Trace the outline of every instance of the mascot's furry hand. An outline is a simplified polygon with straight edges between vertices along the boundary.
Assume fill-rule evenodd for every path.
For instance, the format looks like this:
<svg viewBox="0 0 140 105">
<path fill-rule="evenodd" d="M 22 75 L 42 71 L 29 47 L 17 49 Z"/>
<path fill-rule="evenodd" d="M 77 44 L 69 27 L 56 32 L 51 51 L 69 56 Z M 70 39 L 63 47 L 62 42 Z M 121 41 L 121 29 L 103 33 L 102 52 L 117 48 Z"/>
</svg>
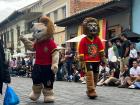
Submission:
<svg viewBox="0 0 140 105">
<path fill-rule="evenodd" d="M 21 40 L 25 46 L 25 48 L 29 50 L 34 51 L 33 46 L 33 42 L 29 40 L 22 35 L 20 35 L 19 38 L 19 40 Z"/>
<path fill-rule="evenodd" d="M 60 51 L 56 50 L 52 53 L 52 64 L 51 69 L 54 73 L 55 75 L 58 69 L 59 57 L 59 52 Z"/>
<path fill-rule="evenodd" d="M 58 65 L 54 64 L 52 64 L 51 69 L 54 73 L 55 74 L 56 74 L 58 69 Z"/>
</svg>

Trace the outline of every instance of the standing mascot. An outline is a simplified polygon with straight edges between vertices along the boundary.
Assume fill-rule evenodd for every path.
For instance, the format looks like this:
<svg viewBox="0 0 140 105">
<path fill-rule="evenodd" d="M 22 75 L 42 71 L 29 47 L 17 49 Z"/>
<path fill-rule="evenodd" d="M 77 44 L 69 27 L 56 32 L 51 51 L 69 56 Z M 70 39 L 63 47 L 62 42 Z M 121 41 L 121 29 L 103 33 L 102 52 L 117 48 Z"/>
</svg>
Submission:
<svg viewBox="0 0 140 105">
<path fill-rule="evenodd" d="M 102 60 L 105 61 L 104 50 L 102 43 L 99 37 L 98 38 L 99 33 L 99 29 L 98 22 L 95 18 L 89 17 L 87 19 L 86 17 L 84 21 L 83 22 L 83 31 L 86 36 L 87 37 L 82 38 L 79 44 L 79 54 L 80 60 L 84 62 L 85 64 L 86 73 L 86 77 L 87 91 L 86 90 L 87 96 L 91 99 L 93 99 L 97 97 L 96 89 L 96 85 L 98 80 L 99 69 L 99 65 Z"/>
<path fill-rule="evenodd" d="M 36 52 L 35 61 L 35 62 L 32 73 L 32 80 L 33 82 L 32 91 L 29 96 L 30 99 L 34 101 L 35 101 L 41 96 L 41 90 L 44 96 L 44 102 L 46 103 L 50 102 L 54 102 L 53 83 L 54 85 L 55 73 L 57 72 L 58 66 L 59 57 L 59 53 L 57 49 L 57 47 L 53 39 L 54 27 L 53 23 L 48 17 L 44 16 L 42 16 L 39 21 L 39 23 L 35 23 L 33 26 L 32 31 L 33 29 L 33 38 L 36 40 L 33 42 L 27 39 L 22 36 L 20 36 L 20 40 L 24 43 L 25 47 L 29 50 L 34 51 Z"/>
</svg>

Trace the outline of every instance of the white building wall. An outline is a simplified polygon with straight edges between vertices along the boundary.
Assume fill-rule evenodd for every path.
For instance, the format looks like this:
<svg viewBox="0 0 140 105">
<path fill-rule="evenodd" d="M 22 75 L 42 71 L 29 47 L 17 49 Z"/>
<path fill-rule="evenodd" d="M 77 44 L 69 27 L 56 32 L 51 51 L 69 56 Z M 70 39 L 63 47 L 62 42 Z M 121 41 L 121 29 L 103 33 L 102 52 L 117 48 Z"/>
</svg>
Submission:
<svg viewBox="0 0 140 105">
<path fill-rule="evenodd" d="M 42 9 L 43 15 L 47 15 L 50 14 L 50 17 L 53 22 L 55 22 L 54 19 L 54 12 L 57 11 L 57 20 L 55 21 L 58 21 L 64 18 L 62 14 L 63 12 L 62 8 L 65 6 L 66 6 L 66 17 L 68 17 L 70 12 L 68 11 L 70 11 L 70 7 L 69 6 L 70 0 L 42 0 Z M 59 27 L 55 25 L 55 30 L 54 39 L 56 43 L 56 44 L 60 45 L 64 43 L 65 41 L 65 28 L 63 27 Z"/>
<path fill-rule="evenodd" d="M 7 31 L 9 31 L 9 41 L 11 44 L 11 38 L 12 40 L 11 35 L 11 29 L 13 29 L 13 36 L 14 38 L 13 37 L 14 41 L 14 54 L 18 53 L 16 51 L 16 50 L 18 46 L 17 45 L 17 40 L 18 42 L 17 35 L 17 26 L 21 27 L 20 28 L 20 32 L 24 31 L 25 30 L 24 23 L 25 25 L 25 20 L 20 20 L 22 21 L 13 22 L 17 24 L 9 25 L 11 26 L 7 27 Z M 6 57 L 6 59 L 8 59 L 12 57 L 12 56 L 9 49 L 5 49 Z M 25 52 L 25 48 L 21 48 L 21 52 L 25 53 L 23 52 Z M 23 46 L 22 42 L 21 45 L 22 46 Z M 7 43 L 8 43 L 8 42 L 7 41 Z"/>
</svg>

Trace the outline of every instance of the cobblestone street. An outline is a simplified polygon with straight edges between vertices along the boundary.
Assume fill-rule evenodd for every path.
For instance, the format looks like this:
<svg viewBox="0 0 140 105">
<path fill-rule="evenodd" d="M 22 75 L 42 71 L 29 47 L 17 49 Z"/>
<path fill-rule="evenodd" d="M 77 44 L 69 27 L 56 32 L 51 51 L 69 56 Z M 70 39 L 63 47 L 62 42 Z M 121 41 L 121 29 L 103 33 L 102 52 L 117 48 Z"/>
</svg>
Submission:
<svg viewBox="0 0 140 105">
<path fill-rule="evenodd" d="M 47 103 L 47 105 L 135 105 L 140 105 L 140 90 L 125 89 L 114 87 L 104 87 L 106 86 L 101 87 L 97 87 L 97 91 L 99 96 L 96 100 L 92 100 L 88 99 L 85 93 L 86 87 L 86 85 L 85 84 L 70 82 L 66 82 L 56 81 L 54 87 L 55 94 L 56 100 L 54 103 Z M 13 79 L 12 77 L 12 84 L 9 86 L 12 86 L 20 98 L 20 105 L 46 105 L 46 104 L 43 103 L 43 94 L 37 102 L 32 102 L 32 101 L 28 99 L 28 94 L 30 93 L 32 84 L 31 79 L 29 78 L 14 77 Z M 0 105 L 2 105 L 3 97 L 4 96 L 0 96 Z M 4 89 L 5 91 L 5 87 L 4 85 Z"/>
</svg>

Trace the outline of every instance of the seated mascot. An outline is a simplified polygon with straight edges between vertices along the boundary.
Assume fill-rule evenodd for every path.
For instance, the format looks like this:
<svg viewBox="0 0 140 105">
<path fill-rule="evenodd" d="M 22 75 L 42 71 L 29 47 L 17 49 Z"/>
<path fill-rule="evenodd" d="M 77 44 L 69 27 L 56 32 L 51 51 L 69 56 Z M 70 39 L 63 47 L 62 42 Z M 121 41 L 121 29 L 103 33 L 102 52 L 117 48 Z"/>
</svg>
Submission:
<svg viewBox="0 0 140 105">
<path fill-rule="evenodd" d="M 42 16 L 39 21 L 39 23 L 34 23 L 32 30 L 33 30 L 33 37 L 34 41 L 31 41 L 26 38 L 22 36 L 20 36 L 20 39 L 28 50 L 34 51 L 36 52 L 35 61 L 35 62 L 32 73 L 32 80 L 33 82 L 32 91 L 29 96 L 30 99 L 34 101 L 35 101 L 40 97 L 41 93 L 42 92 L 44 96 L 44 101 L 45 103 L 54 102 L 53 83 L 54 85 L 55 73 L 57 72 L 58 66 L 59 57 L 59 53 L 57 49 L 57 47 L 53 39 L 54 27 L 53 23 L 48 17 L 44 16 Z"/>
<path fill-rule="evenodd" d="M 87 96 L 91 99 L 93 99 L 97 97 L 96 89 L 96 85 L 98 80 L 99 70 L 99 65 L 101 61 L 104 61 L 105 63 L 104 49 L 101 41 L 99 37 L 98 38 L 99 33 L 99 29 L 98 22 L 95 18 L 89 17 L 88 17 L 84 19 L 83 24 L 83 33 L 87 36 L 83 38 L 82 38 L 79 44 L 79 57 L 82 62 L 84 62 L 85 66 L 86 73 L 86 77 L 87 91 L 86 90 Z"/>
</svg>

